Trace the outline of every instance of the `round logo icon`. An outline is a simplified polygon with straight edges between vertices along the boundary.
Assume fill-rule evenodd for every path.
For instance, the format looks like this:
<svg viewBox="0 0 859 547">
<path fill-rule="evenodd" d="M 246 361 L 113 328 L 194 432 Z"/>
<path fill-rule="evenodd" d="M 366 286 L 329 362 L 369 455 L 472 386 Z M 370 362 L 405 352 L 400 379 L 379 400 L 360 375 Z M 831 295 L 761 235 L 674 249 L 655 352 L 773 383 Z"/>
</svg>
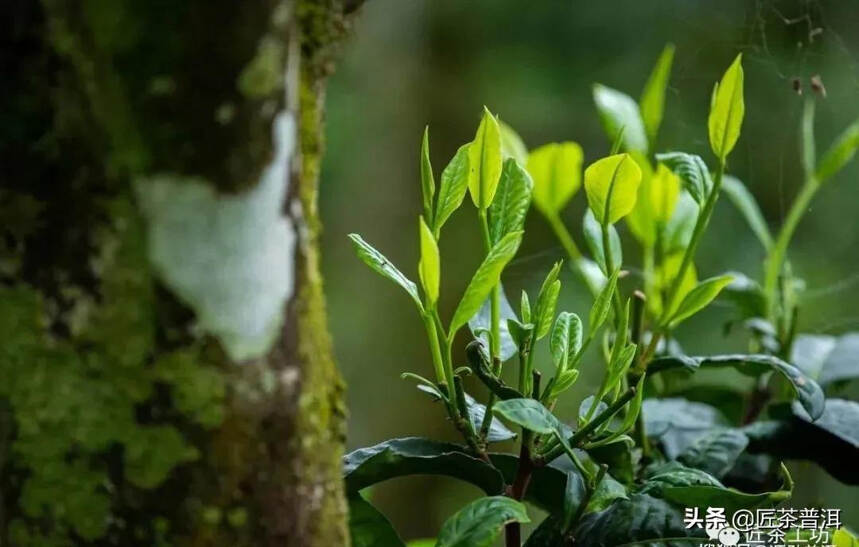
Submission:
<svg viewBox="0 0 859 547">
<path fill-rule="evenodd" d="M 718 535 L 718 539 L 722 544 L 722 545 L 730 547 L 738 545 L 740 539 L 740 535 L 739 531 L 735 529 L 730 527 L 726 527 L 719 531 Z"/>
</svg>

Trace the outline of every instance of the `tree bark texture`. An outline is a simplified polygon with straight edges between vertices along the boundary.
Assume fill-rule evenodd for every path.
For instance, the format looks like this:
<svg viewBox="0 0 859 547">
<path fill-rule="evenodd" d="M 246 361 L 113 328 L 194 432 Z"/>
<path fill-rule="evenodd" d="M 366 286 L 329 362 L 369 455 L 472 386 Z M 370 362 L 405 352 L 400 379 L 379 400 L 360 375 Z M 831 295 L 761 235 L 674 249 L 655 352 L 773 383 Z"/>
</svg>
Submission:
<svg viewBox="0 0 859 547">
<path fill-rule="evenodd" d="M 346 513 L 340 478 L 344 431 L 343 384 L 333 362 L 319 268 L 317 190 L 322 131 L 324 83 L 355 7 L 344 0 L 262 0 L 247 2 L 213 0 L 11 0 L 0 7 L 0 307 L 0 544 L 20 547 L 81 545 L 162 546 L 347 546 Z"/>
</svg>

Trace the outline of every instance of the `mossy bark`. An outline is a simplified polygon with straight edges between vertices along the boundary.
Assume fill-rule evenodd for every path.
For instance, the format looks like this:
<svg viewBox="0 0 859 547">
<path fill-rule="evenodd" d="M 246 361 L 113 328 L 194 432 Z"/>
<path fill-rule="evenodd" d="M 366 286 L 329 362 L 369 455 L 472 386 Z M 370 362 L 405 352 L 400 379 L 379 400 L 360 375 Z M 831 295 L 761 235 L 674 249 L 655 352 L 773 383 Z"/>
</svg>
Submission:
<svg viewBox="0 0 859 547">
<path fill-rule="evenodd" d="M 332 358 L 318 258 L 319 220 L 316 201 L 322 134 L 324 83 L 356 5 L 345 0 L 266 0 L 251 3 L 215 0 L 47 0 L 3 3 L 0 7 L 0 52 L 5 80 L 0 92 L 0 377 L 0 545 L 33 546 L 97 545 L 292 546 L 333 546 L 349 544 L 340 470 L 344 433 L 343 385 Z M 293 277 L 275 341 L 260 355 L 237 363 L 217 333 L 208 332 L 192 301 L 181 297 L 151 260 L 149 219 L 139 203 L 152 176 L 207 184 L 219 196 L 239 196 L 255 187 L 273 157 L 272 125 L 284 113 L 296 122 L 296 139 L 282 212 L 294 232 Z"/>
</svg>

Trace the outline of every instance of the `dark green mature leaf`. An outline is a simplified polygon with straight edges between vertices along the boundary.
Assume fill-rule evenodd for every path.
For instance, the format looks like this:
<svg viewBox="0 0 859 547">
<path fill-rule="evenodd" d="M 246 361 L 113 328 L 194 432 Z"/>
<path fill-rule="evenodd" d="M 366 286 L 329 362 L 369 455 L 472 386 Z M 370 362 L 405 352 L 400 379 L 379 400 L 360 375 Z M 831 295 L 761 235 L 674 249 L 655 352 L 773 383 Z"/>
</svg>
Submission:
<svg viewBox="0 0 859 547">
<path fill-rule="evenodd" d="M 494 200 L 489 208 L 490 237 L 493 244 L 498 242 L 505 235 L 512 232 L 522 230 L 531 199 L 533 183 L 529 174 L 514 158 L 508 158 L 504 162 L 500 179 Z"/>
<path fill-rule="evenodd" d="M 578 471 L 566 457 L 562 457 L 545 466 L 536 468 L 533 472 L 531 480 L 525 496 L 525 500 L 548 512 L 562 516 L 562 510 L 569 480 L 583 481 Z M 511 454 L 491 453 L 490 457 L 493 464 L 502 474 L 508 484 L 512 484 L 516 477 L 518 466 L 518 457 Z"/>
<path fill-rule="evenodd" d="M 563 513 L 563 521 L 565 530 L 569 528 L 573 523 L 573 519 L 577 516 L 582 509 L 582 505 L 585 501 L 587 497 L 587 487 L 584 480 L 578 472 L 576 473 L 567 473 L 567 479 L 564 492 Z"/>
<path fill-rule="evenodd" d="M 517 318 L 507 298 L 503 286 L 500 287 L 499 334 L 501 339 L 499 356 L 502 362 L 506 361 L 517 353 L 517 345 L 510 333 L 508 320 Z M 474 337 L 483 341 L 488 348 L 489 344 L 489 335 L 491 328 L 491 296 L 485 300 L 476 314 L 468 320 L 468 325 Z"/>
<path fill-rule="evenodd" d="M 523 547 L 562 547 L 572 544 L 572 540 L 564 537 L 564 532 L 563 519 L 554 515 L 548 515 L 542 522 L 530 535 L 526 541 Z"/>
<path fill-rule="evenodd" d="M 691 290 L 686 294 L 672 317 L 670 321 L 672 325 L 676 325 L 700 311 L 716 298 L 723 288 L 731 282 L 733 278 L 729 275 L 721 275 L 723 276 L 714 277 L 701 281 Z"/>
<path fill-rule="evenodd" d="M 645 471 L 646 482 L 639 488 L 639 493 L 647 493 L 657 497 L 662 497 L 662 490 L 667 487 L 690 486 L 722 486 L 720 481 L 705 471 L 688 467 L 676 461 L 671 461 L 651 465 Z"/>
<path fill-rule="evenodd" d="M 798 368 L 771 355 L 759 354 L 736 354 L 726 355 L 695 357 L 687 356 L 674 356 L 662 357 L 655 359 L 647 366 L 650 373 L 679 368 L 688 368 L 696 363 L 701 367 L 732 367 L 744 374 L 751 376 L 757 376 L 770 371 L 776 372 L 785 377 L 793 387 L 799 401 L 809 414 L 815 419 L 823 413 L 824 405 L 824 393 L 818 384 Z"/>
<path fill-rule="evenodd" d="M 726 514 L 732 514 L 741 509 L 750 509 L 762 506 L 770 506 L 791 498 L 793 487 L 793 482 L 786 468 L 782 465 L 782 473 L 784 480 L 782 489 L 776 491 L 752 494 L 741 492 L 735 489 L 722 486 L 714 486 L 700 485 L 663 487 L 661 493 L 664 498 L 673 502 L 682 507 L 697 507 L 704 509 L 711 507 L 725 508 Z"/>
<path fill-rule="evenodd" d="M 610 473 L 624 484 L 631 485 L 634 479 L 635 467 L 638 455 L 633 453 L 633 447 L 628 439 L 618 439 L 608 443 L 592 448 L 588 448 L 587 452 L 594 461 L 607 465 Z"/>
<path fill-rule="evenodd" d="M 728 175 L 724 175 L 722 182 L 722 189 L 729 199 L 745 219 L 752 231 L 758 238 L 767 251 L 773 244 L 773 239 L 768 226 L 754 197 L 742 182 L 738 178 Z"/>
<path fill-rule="evenodd" d="M 623 146 L 624 150 L 646 153 L 648 149 L 648 141 L 638 104 L 629 96 L 617 90 L 596 83 L 593 88 L 594 100 L 605 131 L 611 142 L 616 141 L 622 129 L 623 133 Z"/>
<path fill-rule="evenodd" d="M 688 447 L 678 456 L 677 460 L 687 466 L 704 471 L 717 478 L 722 478 L 732 469 L 739 456 L 745 449 L 749 441 L 747 436 L 738 429 L 721 429 L 712 431 Z"/>
<path fill-rule="evenodd" d="M 612 504 L 615 500 L 622 499 L 628 499 L 628 493 L 626 487 L 607 473 L 589 500 L 586 510 L 588 513 L 601 511 Z M 596 471 L 595 465 L 592 470 Z"/>
<path fill-rule="evenodd" d="M 535 399 L 519 398 L 500 401 L 493 407 L 493 411 L 510 421 L 524 428 L 540 434 L 551 434 L 560 428 L 559 421 L 548 409 Z"/>
<path fill-rule="evenodd" d="M 498 471 L 481 460 L 466 453 L 464 447 L 417 437 L 392 439 L 373 446 L 356 450 L 344 457 L 344 478 L 347 490 L 353 492 L 391 478 L 415 474 L 429 474 L 450 476 L 474 484 L 489 494 L 501 493 L 504 485 L 504 479 Z"/>
<path fill-rule="evenodd" d="M 354 492 L 349 498 L 349 528 L 352 547 L 404 547 L 405 545 L 396 532 L 387 518 L 367 501 L 358 494 Z"/>
<path fill-rule="evenodd" d="M 463 295 L 451 320 L 450 333 L 454 333 L 476 314 L 494 286 L 498 284 L 502 270 L 515 254 L 521 242 L 522 231 L 508 233 L 496 244 L 492 248 L 472 278 Z"/>
<path fill-rule="evenodd" d="M 674 53 L 674 44 L 667 44 L 661 54 L 648 79 L 639 102 L 642 118 L 651 148 L 653 148 L 663 116 L 666 89 L 668 84 Z"/>
<path fill-rule="evenodd" d="M 843 168 L 854 156 L 859 148 L 859 121 L 856 121 L 845 129 L 843 133 L 836 139 L 821 159 L 817 169 L 816 176 L 819 181 L 823 182 L 830 178 Z"/>
<path fill-rule="evenodd" d="M 729 425 L 723 415 L 715 408 L 706 404 L 688 401 L 680 398 L 668 398 L 664 399 L 644 399 L 642 413 L 645 423 L 645 428 L 648 436 L 657 440 L 661 443 L 665 455 L 670 459 L 674 459 L 696 440 L 704 435 L 713 427 Z"/>
<path fill-rule="evenodd" d="M 453 212 L 459 208 L 464 198 L 468 187 L 469 171 L 468 144 L 461 146 L 450 162 L 442 172 L 435 213 L 433 217 L 433 231 L 437 236 L 440 232 L 441 228 Z"/>
<path fill-rule="evenodd" d="M 602 228 L 594 216 L 592 211 L 588 209 L 583 218 L 583 231 L 586 242 L 595 260 L 604 274 L 608 275 L 608 273 L 603 246 L 602 233 Z M 623 260 L 622 249 L 619 235 L 616 229 L 613 225 L 608 225 L 609 240 L 612 263 L 615 267 L 621 266 Z"/>
<path fill-rule="evenodd" d="M 706 537 L 703 529 L 687 529 L 684 523 L 682 510 L 661 499 L 645 494 L 633 494 L 627 499 L 620 499 L 603 511 L 586 515 L 577 527 L 573 535 L 579 544 L 591 547 L 615 547 L 636 545 L 645 546 L 698 546 L 701 540 L 689 543 L 686 538 L 697 537 Z"/>
<path fill-rule="evenodd" d="M 407 292 L 412 298 L 420 309 L 423 309 L 415 283 L 410 280 L 382 254 L 361 238 L 358 234 L 353 233 L 348 235 L 353 243 L 356 253 L 360 259 L 372 269 L 381 275 L 395 282 Z"/>
<path fill-rule="evenodd" d="M 763 317 L 766 313 L 766 299 L 762 287 L 754 280 L 739 272 L 730 271 L 726 273 L 732 277 L 732 281 L 725 287 L 720 294 L 721 297 L 734 303 L 740 313 L 740 318 Z"/>
<path fill-rule="evenodd" d="M 823 370 L 825 362 L 835 347 L 837 340 L 837 336 L 810 334 L 800 334 L 795 339 L 791 349 L 790 362 L 799 368 L 810 377 L 818 381 Z"/>
<path fill-rule="evenodd" d="M 849 333 L 839 337 L 820 335 L 799 335 L 794 342 L 792 349 L 791 362 L 824 387 L 833 383 L 859 379 L 859 333 Z"/>
<path fill-rule="evenodd" d="M 713 182 L 705 162 L 700 156 L 682 152 L 669 152 L 656 154 L 657 161 L 662 162 L 679 176 L 686 190 L 698 204 L 703 204 L 713 186 Z"/>
<path fill-rule="evenodd" d="M 847 484 L 859 485 L 859 468 L 856 464 L 859 459 L 859 403 L 840 399 L 827 399 L 823 415 L 814 421 L 800 408 L 794 404 L 793 415 L 782 421 L 766 421 L 753 423 L 743 429 L 750 440 L 748 451 L 754 453 L 767 453 L 779 458 L 810 460 L 820 465 L 835 478 Z"/>
<path fill-rule="evenodd" d="M 436 547 L 487 547 L 492 544 L 506 524 L 513 522 L 525 523 L 530 522 L 526 509 L 524 505 L 508 497 L 500 496 L 480 498 L 466 506 L 445 522 L 439 534 Z"/>
<path fill-rule="evenodd" d="M 509 429 L 501 420 L 493 417 L 490 424 L 490 428 L 486 440 L 491 443 L 494 442 L 501 442 L 515 438 L 517 434 Z M 469 416 L 475 430 L 479 430 L 481 424 L 485 415 L 486 409 L 485 405 L 479 403 L 472 397 L 466 393 L 465 395 Z"/>
<path fill-rule="evenodd" d="M 493 417 L 490 424 L 490 428 L 486 440 L 491 443 L 496 442 L 502 442 L 516 437 L 517 435 L 503 424 L 501 420 Z M 428 394 L 436 402 L 447 398 L 434 383 L 417 375 L 409 373 L 403 373 L 400 377 L 417 379 L 420 383 L 416 386 L 418 390 Z M 486 409 L 485 405 L 479 403 L 471 396 L 468 393 L 464 393 L 468 412 L 471 421 L 475 429 L 479 429 L 484 417 Z"/>
</svg>

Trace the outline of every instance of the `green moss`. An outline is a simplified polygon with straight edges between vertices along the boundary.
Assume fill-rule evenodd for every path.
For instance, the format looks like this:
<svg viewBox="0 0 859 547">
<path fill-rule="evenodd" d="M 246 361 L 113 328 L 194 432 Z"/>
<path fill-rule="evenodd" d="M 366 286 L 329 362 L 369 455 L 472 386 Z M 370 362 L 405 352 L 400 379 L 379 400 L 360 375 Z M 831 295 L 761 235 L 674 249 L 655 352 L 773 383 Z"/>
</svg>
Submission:
<svg viewBox="0 0 859 547">
<path fill-rule="evenodd" d="M 137 408 L 151 405 L 156 383 L 165 383 L 178 409 L 188 421 L 212 428 L 221 420 L 224 386 L 216 370 L 200 364 L 199 351 L 189 349 L 175 352 L 150 365 L 154 342 L 153 284 L 146 265 L 142 224 L 127 201 L 117 200 L 108 207 L 114 222 L 99 234 L 100 249 L 92 264 L 101 281 L 98 298 L 77 304 L 77 329 L 71 338 L 58 338 L 47 328 L 62 318 L 48 316 L 46 302 L 36 290 L 26 286 L 0 287 L 0 331 L 6 333 L 0 349 L 0 397 L 7 399 L 14 415 L 16 434 L 12 446 L 12 465 L 24 478 L 17 504 L 20 511 L 9 533 L 15 545 L 62 545 L 74 535 L 89 541 L 104 537 L 113 521 L 112 513 L 119 502 L 111 493 L 130 486 L 145 490 L 157 489 L 177 466 L 198 458 L 199 452 L 174 425 L 166 423 L 139 423 Z M 121 474 L 110 473 L 111 450 L 121 447 Z"/>
<path fill-rule="evenodd" d="M 283 78 L 283 72 L 286 60 L 285 45 L 282 40 L 267 35 L 261 41 L 255 56 L 240 74 L 238 81 L 239 90 L 248 98 L 257 99 L 269 97 L 275 92 L 282 88 Z"/>
</svg>

